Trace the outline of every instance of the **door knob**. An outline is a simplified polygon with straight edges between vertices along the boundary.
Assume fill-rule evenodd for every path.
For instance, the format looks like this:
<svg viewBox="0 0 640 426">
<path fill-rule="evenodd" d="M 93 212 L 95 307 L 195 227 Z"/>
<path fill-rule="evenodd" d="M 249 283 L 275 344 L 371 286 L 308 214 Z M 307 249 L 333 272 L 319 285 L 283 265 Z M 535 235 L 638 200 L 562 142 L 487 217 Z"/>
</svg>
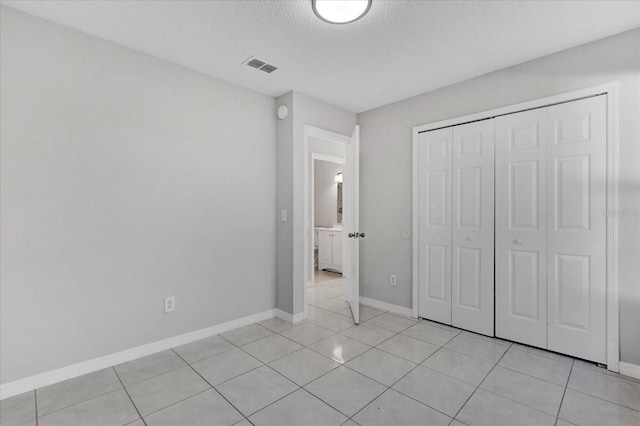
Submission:
<svg viewBox="0 0 640 426">
<path fill-rule="evenodd" d="M 522 244 L 523 242 L 523 240 L 519 238 L 517 238 L 513 241 L 517 244 Z"/>
<path fill-rule="evenodd" d="M 357 234 L 353 233 L 349 233 L 348 236 L 350 238 L 356 238 L 357 236 Z"/>
<path fill-rule="evenodd" d="M 359 236 L 361 238 L 365 238 L 365 233 L 360 233 Z"/>
<path fill-rule="evenodd" d="M 473 242 L 475 239 L 475 237 L 471 236 L 469 236 L 468 235 L 467 240 Z"/>
</svg>

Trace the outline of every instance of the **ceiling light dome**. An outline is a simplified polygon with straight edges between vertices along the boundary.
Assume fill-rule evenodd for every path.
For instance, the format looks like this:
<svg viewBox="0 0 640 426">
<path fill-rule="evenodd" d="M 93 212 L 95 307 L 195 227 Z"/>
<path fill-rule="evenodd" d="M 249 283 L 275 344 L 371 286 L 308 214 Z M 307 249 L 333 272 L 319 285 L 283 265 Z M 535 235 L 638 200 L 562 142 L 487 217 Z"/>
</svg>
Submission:
<svg viewBox="0 0 640 426">
<path fill-rule="evenodd" d="M 329 23 L 338 24 L 344 24 L 353 22 L 359 19 L 367 13 L 371 6 L 372 0 L 312 0 L 312 7 L 315 14 L 322 20 Z"/>
</svg>

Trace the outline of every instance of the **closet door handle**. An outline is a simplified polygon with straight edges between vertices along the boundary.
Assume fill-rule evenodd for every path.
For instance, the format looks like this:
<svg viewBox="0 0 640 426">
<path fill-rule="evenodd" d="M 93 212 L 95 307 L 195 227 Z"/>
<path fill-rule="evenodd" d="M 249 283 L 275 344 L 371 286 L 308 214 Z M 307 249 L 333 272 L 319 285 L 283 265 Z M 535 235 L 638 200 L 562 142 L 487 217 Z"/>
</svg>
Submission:
<svg viewBox="0 0 640 426">
<path fill-rule="evenodd" d="M 468 235 L 467 240 L 471 242 L 475 241 L 475 237 L 471 236 L 469 236 Z"/>
<path fill-rule="evenodd" d="M 523 240 L 519 238 L 516 238 L 514 241 L 514 243 L 521 245 L 523 242 Z"/>
</svg>

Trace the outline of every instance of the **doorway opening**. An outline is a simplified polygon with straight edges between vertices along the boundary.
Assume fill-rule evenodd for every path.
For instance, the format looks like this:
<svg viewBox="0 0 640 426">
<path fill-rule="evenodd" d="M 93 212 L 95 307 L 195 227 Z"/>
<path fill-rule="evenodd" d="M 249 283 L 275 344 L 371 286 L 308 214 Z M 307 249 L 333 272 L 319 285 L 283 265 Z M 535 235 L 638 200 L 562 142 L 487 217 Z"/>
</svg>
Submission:
<svg viewBox="0 0 640 426">
<path fill-rule="evenodd" d="M 344 249 L 343 202 L 342 196 L 344 157 L 330 156 L 311 152 L 311 222 L 313 226 L 313 261 L 311 265 L 311 278 L 307 286 L 307 304 L 311 306 L 305 308 L 309 316 L 316 314 L 322 315 L 324 311 L 331 312 L 351 318 L 351 311 L 345 297 L 345 290 L 343 274 L 344 258 L 345 253 Z"/>
<path fill-rule="evenodd" d="M 350 137 L 305 125 L 304 159 L 304 223 L 302 260 L 298 265 L 302 266 L 304 281 L 299 284 L 303 294 L 304 318 L 311 318 L 315 313 L 326 317 L 327 322 L 333 324 L 348 320 L 355 324 L 359 324 L 359 246 L 358 236 L 365 236 L 358 229 L 359 204 L 358 199 L 358 188 L 359 126 Z M 327 202 L 326 217 L 320 211 L 316 212 L 316 196 L 318 191 L 324 191 Z M 316 169 L 326 174 L 324 189 L 315 190 Z M 326 301 L 321 307 L 315 305 Z M 316 215 L 319 219 L 316 228 Z M 294 271 L 296 258 L 294 252 Z"/>
</svg>

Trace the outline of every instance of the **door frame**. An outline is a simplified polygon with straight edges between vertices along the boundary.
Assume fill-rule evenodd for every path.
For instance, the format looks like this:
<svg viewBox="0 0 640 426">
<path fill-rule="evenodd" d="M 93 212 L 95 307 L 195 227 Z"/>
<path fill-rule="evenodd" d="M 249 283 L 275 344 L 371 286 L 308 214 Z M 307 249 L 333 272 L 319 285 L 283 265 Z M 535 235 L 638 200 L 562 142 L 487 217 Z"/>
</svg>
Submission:
<svg viewBox="0 0 640 426">
<path fill-rule="evenodd" d="M 303 229 L 304 239 L 303 245 L 304 249 L 303 262 L 304 280 L 300 283 L 294 282 L 294 286 L 302 286 L 304 310 L 304 318 L 308 318 L 308 306 L 307 302 L 308 294 L 308 274 L 313 264 L 313 234 L 314 230 L 313 221 L 313 163 L 314 159 L 319 159 L 323 160 L 330 158 L 328 161 L 340 160 L 340 158 L 330 153 L 325 153 L 311 150 L 311 138 L 317 139 L 333 143 L 337 143 L 346 145 L 350 143 L 351 137 L 308 125 L 304 125 L 304 202 L 304 225 Z M 342 164 L 346 161 L 343 153 Z M 343 258 L 347 252 L 343 251 Z"/>
<path fill-rule="evenodd" d="M 606 209 L 613 214 L 606 214 L 606 267 L 607 273 L 606 278 L 607 310 L 606 339 L 607 369 L 618 373 L 620 368 L 619 327 L 619 290 L 618 269 L 619 237 L 618 233 L 619 217 L 613 213 L 618 211 L 619 201 L 619 124 L 618 120 L 619 90 L 618 81 L 591 87 L 472 114 L 413 127 L 412 157 L 412 240 L 412 317 L 418 318 L 419 288 L 419 196 L 418 187 L 419 157 L 418 153 L 419 141 L 419 133 L 481 120 L 490 119 L 499 116 L 568 102 L 603 94 L 607 94 L 607 158 Z"/>
</svg>

